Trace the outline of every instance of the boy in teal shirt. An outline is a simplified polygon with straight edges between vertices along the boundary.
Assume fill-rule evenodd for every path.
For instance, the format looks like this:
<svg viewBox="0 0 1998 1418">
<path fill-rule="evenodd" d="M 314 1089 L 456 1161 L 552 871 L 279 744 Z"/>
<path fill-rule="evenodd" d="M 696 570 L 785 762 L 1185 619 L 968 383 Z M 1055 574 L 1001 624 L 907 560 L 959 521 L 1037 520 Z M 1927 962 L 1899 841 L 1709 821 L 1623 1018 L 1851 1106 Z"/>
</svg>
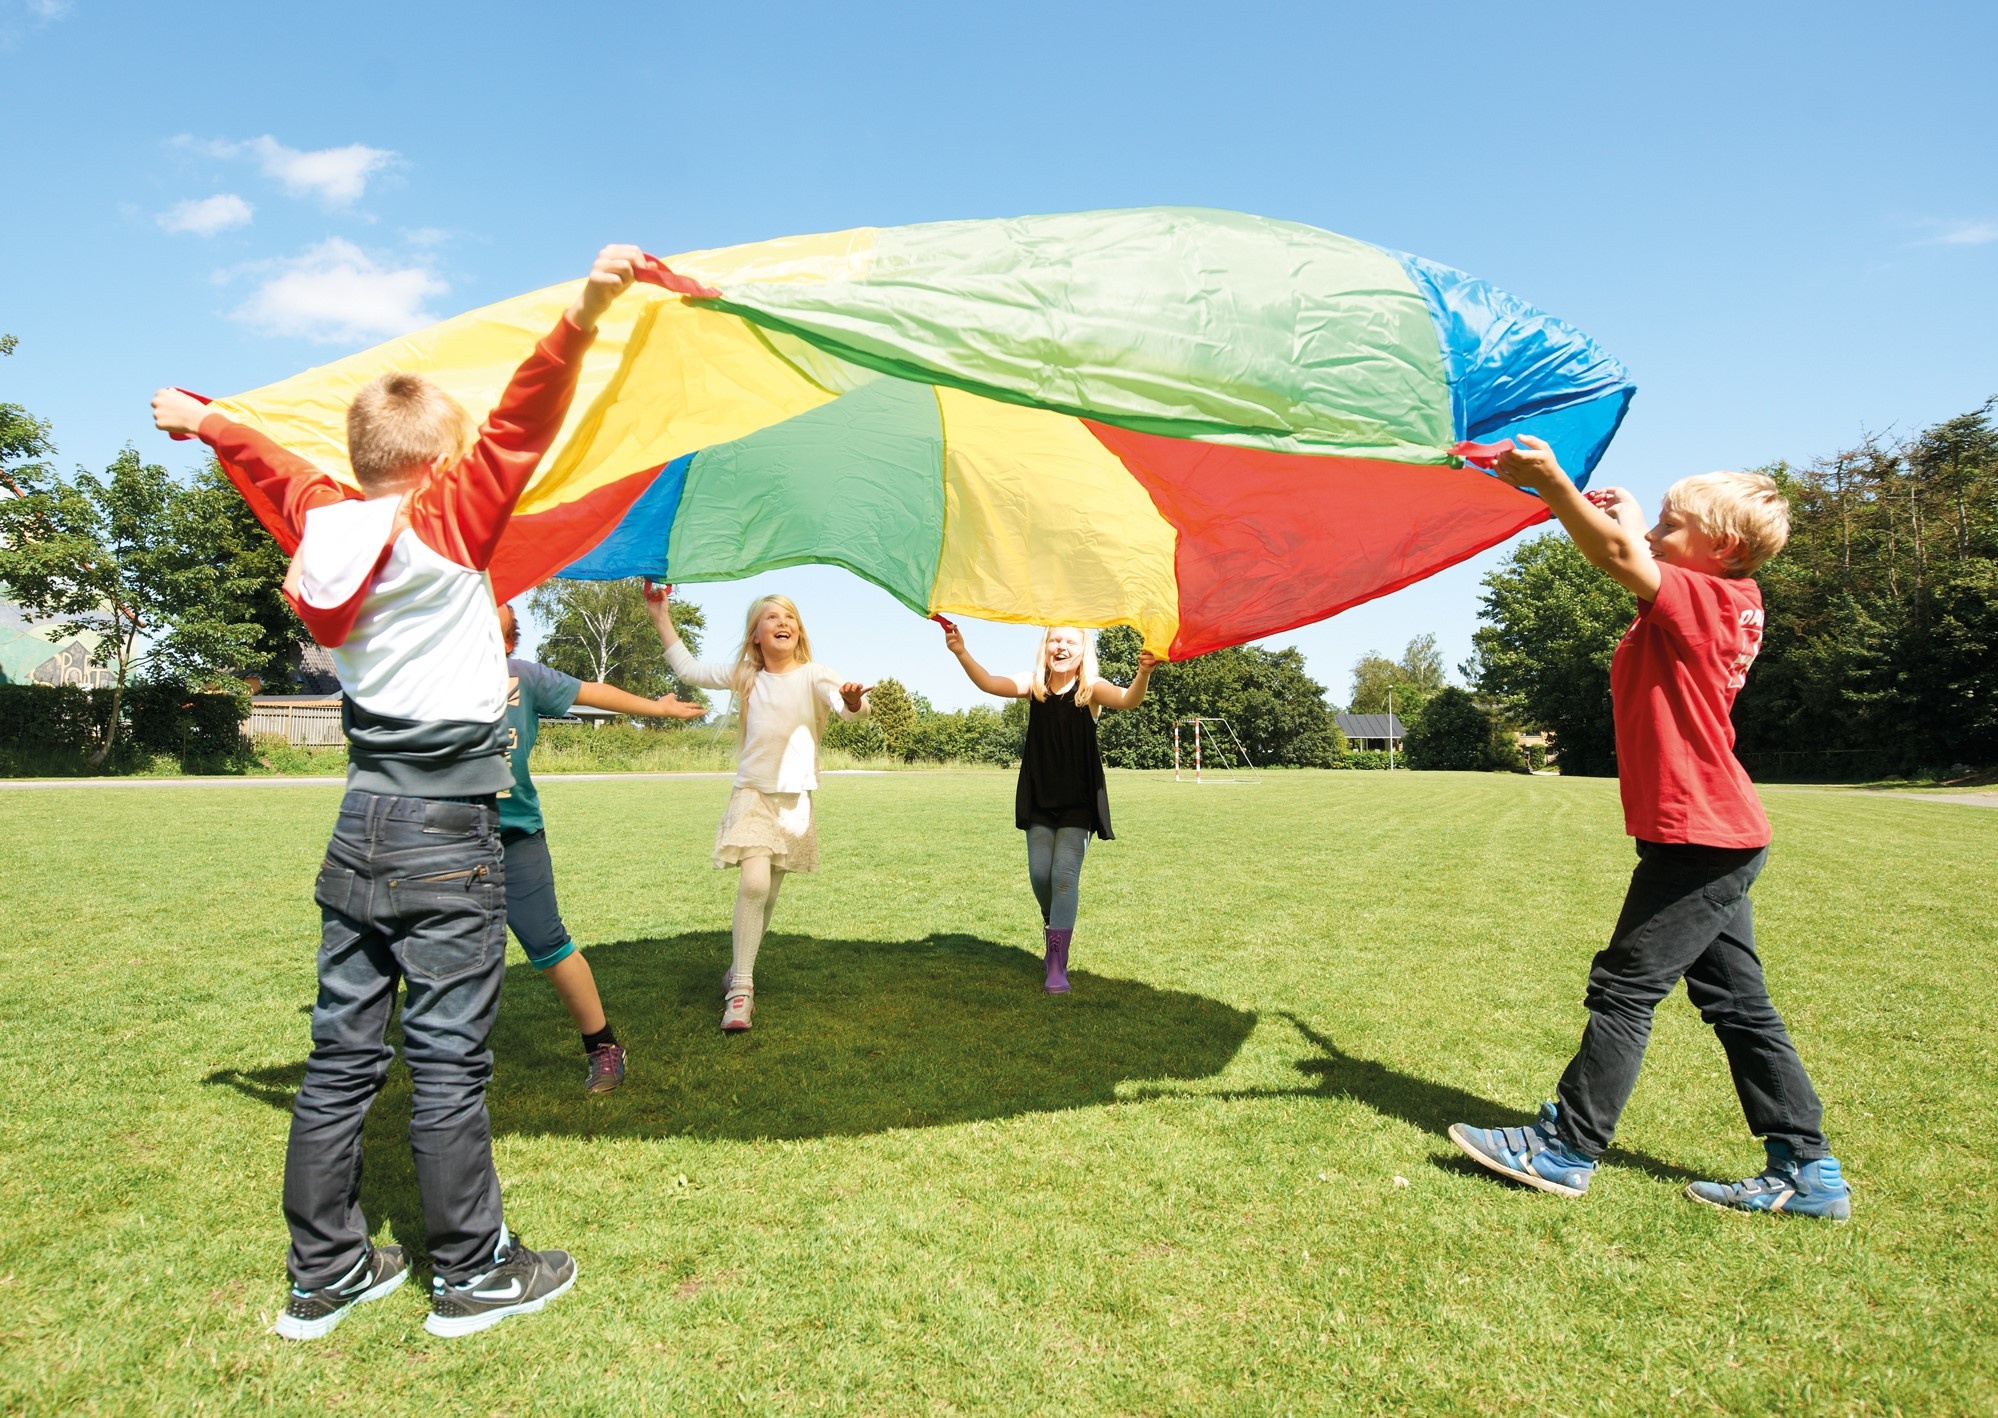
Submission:
<svg viewBox="0 0 1998 1418">
<path fill-rule="evenodd" d="M 507 702 L 508 758 L 514 785 L 498 799 L 508 924 L 533 965 L 547 977 L 575 1020 L 589 1064 L 587 1091 L 604 1094 L 618 1086 L 625 1076 L 624 1050 L 607 1021 L 591 969 L 576 948 L 560 916 L 538 794 L 530 774 L 530 759 L 541 717 L 562 717 L 576 704 L 642 717 L 699 718 L 705 711 L 701 706 L 681 701 L 670 693 L 658 699 L 645 699 L 604 683 L 586 682 L 532 661 L 512 657 L 518 642 L 517 621 L 510 605 L 498 608 L 510 682 Z"/>
</svg>

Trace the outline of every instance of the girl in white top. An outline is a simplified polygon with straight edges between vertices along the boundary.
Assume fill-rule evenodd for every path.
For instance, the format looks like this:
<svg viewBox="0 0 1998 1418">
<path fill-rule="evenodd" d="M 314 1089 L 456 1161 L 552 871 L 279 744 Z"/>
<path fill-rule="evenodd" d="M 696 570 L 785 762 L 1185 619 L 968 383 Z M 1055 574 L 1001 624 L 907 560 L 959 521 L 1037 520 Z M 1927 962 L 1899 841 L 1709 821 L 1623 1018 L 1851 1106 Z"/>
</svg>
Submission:
<svg viewBox="0 0 1998 1418">
<path fill-rule="evenodd" d="M 725 1007 L 721 1027 L 727 1031 L 748 1030 L 753 1010 L 753 968 L 760 942 L 769 925 L 785 873 L 816 870 L 818 850 L 810 797 L 818 785 L 818 746 L 829 716 L 835 712 L 847 720 L 868 712 L 866 689 L 811 661 L 809 643 L 795 604 L 783 596 L 765 596 L 749 607 L 743 641 L 734 665 L 695 662 L 671 625 L 667 587 L 647 587 L 647 607 L 661 636 L 672 672 L 687 684 L 734 694 L 738 721 L 738 773 L 718 831 L 713 858 L 716 868 L 738 867 L 741 872 L 732 925 L 733 961 L 723 980 Z"/>
</svg>

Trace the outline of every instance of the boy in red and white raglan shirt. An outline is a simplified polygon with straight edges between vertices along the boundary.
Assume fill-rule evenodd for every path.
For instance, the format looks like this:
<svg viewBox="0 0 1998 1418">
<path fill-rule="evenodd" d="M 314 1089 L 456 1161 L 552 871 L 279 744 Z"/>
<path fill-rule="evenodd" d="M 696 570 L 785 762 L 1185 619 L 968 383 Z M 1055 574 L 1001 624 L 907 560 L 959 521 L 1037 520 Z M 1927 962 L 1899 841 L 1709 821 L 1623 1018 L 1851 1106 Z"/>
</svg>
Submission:
<svg viewBox="0 0 1998 1418">
<path fill-rule="evenodd" d="M 524 487 L 560 430 L 599 317 L 633 280 L 642 252 L 616 245 L 600 253 L 574 304 L 520 366 L 482 429 L 443 391 L 412 373 L 387 373 L 363 388 L 348 409 L 348 446 L 359 495 L 308 462 L 178 390 L 160 390 L 152 407 L 161 430 L 206 441 L 246 500 L 293 554 L 284 595 L 338 668 L 350 757 L 347 789 L 314 893 L 323 914 L 312 1050 L 294 1106 L 283 1189 L 292 1290 L 275 1332 L 293 1340 L 327 1335 L 355 1305 L 390 1294 L 408 1275 L 401 1246 L 374 1246 L 359 1201 L 363 1122 L 393 1056 L 384 1038 L 400 981 L 406 986 L 401 1018 L 414 1092 L 410 1137 L 434 1270 L 429 1332 L 462 1335 L 543 1306 L 574 1283 L 576 1264 L 565 1251 L 530 1251 L 504 1225 L 485 1098 L 505 957 L 504 873 L 496 794 L 511 787 L 506 716 L 509 676 L 487 569 Z"/>
<path fill-rule="evenodd" d="M 1451 1140 L 1485 1167 L 1544 1191 L 1580 1197 L 1636 1083 L 1655 1008 L 1680 980 L 1723 1046 L 1750 1130 L 1766 1142 L 1764 1172 L 1736 1183 L 1692 1182 L 1691 1199 L 1729 1209 L 1848 1218 L 1851 1195 L 1822 1132 L 1822 1107 L 1767 991 L 1754 941 L 1749 889 L 1765 862 L 1772 833 L 1758 797 L 1733 752 L 1731 708 L 1760 647 L 1764 617 L 1754 570 L 1780 551 L 1788 537 L 1788 505 L 1772 478 L 1726 471 L 1683 479 L 1668 490 L 1659 522 L 1646 533 L 1636 500 L 1622 488 L 1582 495 L 1543 441 L 1530 437 L 1498 459 L 1498 477 L 1542 496 L 1587 559 L 1638 596 L 1638 615 L 1615 651 L 1610 674 L 1624 820 L 1640 857 L 1611 941 L 1593 960 L 1585 1002 L 1589 1016 L 1580 1047 L 1533 1126 L 1505 1128 L 1450 1127 Z"/>
</svg>

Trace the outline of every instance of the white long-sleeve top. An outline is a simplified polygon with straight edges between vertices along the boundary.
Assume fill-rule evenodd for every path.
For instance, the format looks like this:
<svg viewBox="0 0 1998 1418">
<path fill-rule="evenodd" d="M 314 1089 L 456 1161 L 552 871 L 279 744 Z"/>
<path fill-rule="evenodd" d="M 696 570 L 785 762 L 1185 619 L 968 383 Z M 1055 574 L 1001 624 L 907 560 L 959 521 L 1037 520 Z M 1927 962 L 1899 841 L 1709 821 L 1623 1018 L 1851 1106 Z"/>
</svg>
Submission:
<svg viewBox="0 0 1998 1418">
<path fill-rule="evenodd" d="M 746 700 L 736 706 L 745 726 L 735 784 L 768 793 L 786 794 L 816 791 L 818 784 L 818 747 L 828 712 L 849 720 L 869 711 L 865 698 L 858 714 L 848 711 L 841 696 L 839 676 L 819 663 L 809 662 L 782 673 L 758 672 Z M 674 674 L 688 684 L 715 691 L 733 691 L 733 666 L 696 660 L 677 642 L 667 647 L 667 660 Z"/>
</svg>

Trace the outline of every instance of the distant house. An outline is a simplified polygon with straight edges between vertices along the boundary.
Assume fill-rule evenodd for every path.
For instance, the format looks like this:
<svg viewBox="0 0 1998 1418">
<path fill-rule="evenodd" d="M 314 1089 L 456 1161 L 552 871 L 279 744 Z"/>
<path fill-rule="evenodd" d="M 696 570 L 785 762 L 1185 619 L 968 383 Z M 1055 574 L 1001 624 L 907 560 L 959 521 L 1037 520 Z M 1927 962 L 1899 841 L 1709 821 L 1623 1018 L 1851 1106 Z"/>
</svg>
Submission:
<svg viewBox="0 0 1998 1418">
<path fill-rule="evenodd" d="M 1335 721 L 1354 751 L 1375 751 L 1400 750 L 1405 732 L 1402 722 L 1396 714 L 1335 714 Z"/>
<path fill-rule="evenodd" d="M 90 663 L 97 639 L 94 635 L 75 636 L 59 642 L 39 634 L 18 607 L 0 602 L 0 683 L 22 684 L 77 685 L 86 688 L 107 687 L 115 683 L 115 675 L 110 669 Z"/>
</svg>

